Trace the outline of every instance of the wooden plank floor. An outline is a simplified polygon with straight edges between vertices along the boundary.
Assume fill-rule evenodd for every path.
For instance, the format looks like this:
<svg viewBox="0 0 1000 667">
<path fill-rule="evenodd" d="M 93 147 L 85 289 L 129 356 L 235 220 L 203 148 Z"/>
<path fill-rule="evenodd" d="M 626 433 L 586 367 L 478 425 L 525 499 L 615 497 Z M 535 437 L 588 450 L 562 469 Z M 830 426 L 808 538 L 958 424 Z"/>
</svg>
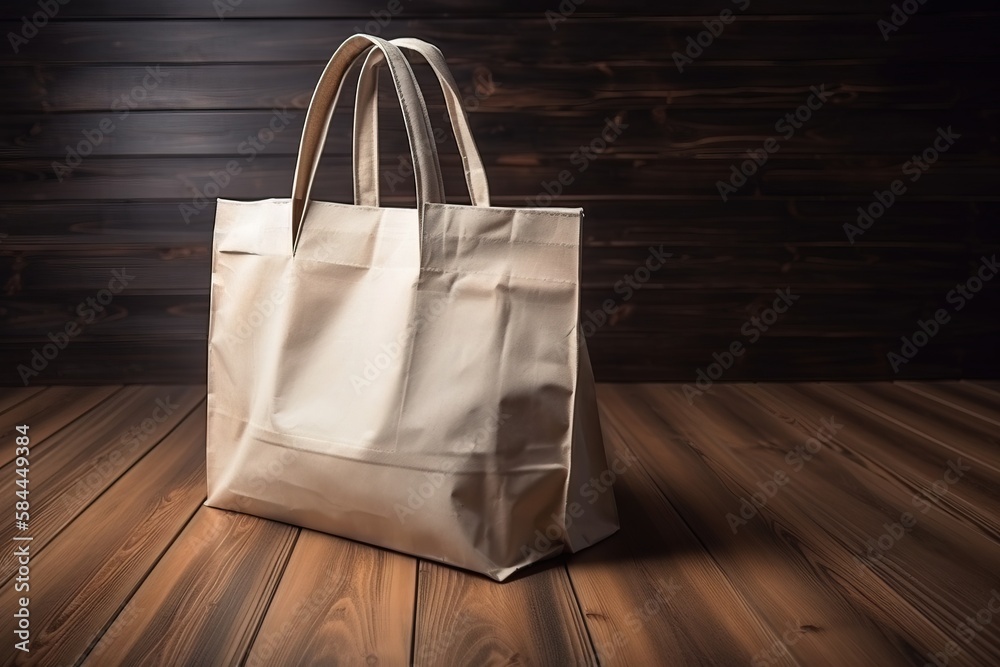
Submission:
<svg viewBox="0 0 1000 667">
<path fill-rule="evenodd" d="M 0 489 L 12 504 L 17 500 L 16 426 L 30 425 L 30 526 L 26 532 L 4 522 L 0 602 L 6 625 L 0 656 L 2 665 L 365 665 L 536 665 L 542 667 L 570 665 L 1000 665 L 1000 384 L 993 382 L 739 385 L 717 386 L 690 401 L 678 385 L 601 385 L 599 393 L 609 459 L 625 466 L 614 484 L 623 530 L 594 548 L 535 566 L 503 584 L 431 562 L 263 519 L 205 507 L 205 388 L 153 386 L 0 389 Z M 21 597 L 30 597 L 30 653 L 15 649 L 15 613 Z M 30 534 L 30 591 L 15 588 L 24 578 L 15 551 Z"/>
</svg>

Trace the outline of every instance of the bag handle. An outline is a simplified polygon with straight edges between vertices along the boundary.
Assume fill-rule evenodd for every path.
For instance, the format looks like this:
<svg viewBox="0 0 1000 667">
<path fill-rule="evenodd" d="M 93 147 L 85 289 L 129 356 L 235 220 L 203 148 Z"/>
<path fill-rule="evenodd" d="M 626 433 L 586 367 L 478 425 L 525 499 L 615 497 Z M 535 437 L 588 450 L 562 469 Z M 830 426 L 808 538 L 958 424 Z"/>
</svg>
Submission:
<svg viewBox="0 0 1000 667">
<path fill-rule="evenodd" d="M 305 216 L 314 179 L 334 110 L 347 72 L 357 57 L 373 46 L 382 54 L 388 65 L 401 105 L 412 157 L 416 186 L 417 208 L 422 219 L 423 203 L 444 203 L 444 198 L 438 154 L 425 102 L 409 64 L 399 48 L 380 38 L 364 34 L 356 34 L 344 41 L 331 58 L 323 72 L 312 97 L 306 117 L 294 174 L 292 198 L 292 240 L 294 252 Z"/>
<path fill-rule="evenodd" d="M 372 49 L 362 66 L 359 77 L 356 101 L 354 135 L 354 192 L 356 205 L 379 206 L 378 99 L 378 80 L 379 66 L 384 60 L 381 52 Z M 449 118 L 463 162 L 466 181 L 473 206 L 489 207 L 490 203 L 488 184 L 485 169 L 470 128 L 467 114 L 461 102 L 457 85 L 440 50 L 436 46 L 415 38 L 398 38 L 390 42 L 397 47 L 415 52 L 424 58 L 432 68 L 442 89 Z"/>
</svg>

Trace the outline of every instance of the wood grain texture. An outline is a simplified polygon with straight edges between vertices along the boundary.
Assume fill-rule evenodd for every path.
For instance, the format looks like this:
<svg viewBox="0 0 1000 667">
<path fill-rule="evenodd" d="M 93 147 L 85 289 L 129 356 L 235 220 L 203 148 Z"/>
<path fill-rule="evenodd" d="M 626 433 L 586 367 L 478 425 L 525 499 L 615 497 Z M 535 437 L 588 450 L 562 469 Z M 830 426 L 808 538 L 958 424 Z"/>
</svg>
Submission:
<svg viewBox="0 0 1000 667">
<path fill-rule="evenodd" d="M 147 246 L 182 247 L 210 243 L 214 221 L 214 204 L 184 225 L 177 226 L 180 200 L 131 202 L 99 201 L 76 201 L 72 219 L 65 216 L 60 202 L 8 202 L 0 213 L 0 220 L 10 236 L 4 241 L 8 250 L 28 253 L 46 249 L 53 252 L 88 251 L 98 241 L 107 246 L 130 248 Z M 733 199 L 727 203 L 694 194 L 669 199 L 670 223 L 669 246 L 712 247 L 720 243 L 732 247 L 768 247 L 784 242 L 792 248 L 817 246 L 844 247 L 852 245 L 846 237 L 831 236 L 829 229 L 843 225 L 844 216 L 869 202 L 862 198 Z M 887 245 L 919 248 L 938 243 L 947 248 L 974 247 L 979 243 L 1000 245 L 1000 229 L 992 222 L 1000 217 L 1000 202 L 964 202 L 930 201 L 925 199 L 897 201 L 891 217 L 884 217 L 865 235 L 855 240 L 855 247 L 874 250 Z M 663 243 L 664 201 L 656 198 L 603 201 L 581 194 L 579 199 L 585 206 L 584 247 L 643 247 Z M 514 204 L 517 199 L 500 197 L 499 203 Z M 386 200 L 404 204 L 405 200 L 394 195 Z"/>
<path fill-rule="evenodd" d="M 984 451 L 982 436 L 968 430 L 950 433 L 945 440 L 929 437 L 903 423 L 899 419 L 873 415 L 842 395 L 822 386 L 801 385 L 790 388 L 779 386 L 753 387 L 745 390 L 758 398 L 758 404 L 788 420 L 785 405 L 799 405 L 794 421 L 804 431 L 819 432 L 824 419 L 837 420 L 837 415 L 851 414 L 853 420 L 838 435 L 838 445 L 848 450 L 852 459 L 863 462 L 865 467 L 899 492 L 907 492 L 920 499 L 933 499 L 935 506 L 952 513 L 954 519 L 993 541 L 1000 543 L 1000 522 L 996 513 L 1000 508 L 1000 477 L 989 461 L 994 457 Z M 961 483 L 941 485 L 943 475 L 954 476 L 956 467 L 961 468 Z M 917 500 L 918 509 L 925 510 L 927 504 Z"/>
<path fill-rule="evenodd" d="M 752 381 L 756 378 L 774 381 L 807 381 L 819 377 L 841 380 L 879 380 L 892 371 L 884 356 L 892 348 L 892 342 L 880 336 L 857 336 L 847 345 L 842 338 L 816 335 L 796 338 L 784 337 L 762 338 L 743 362 L 726 373 L 726 381 Z M 159 381 L 180 384 L 187 378 L 205 376 L 207 347 L 203 341 L 144 339 L 115 342 L 110 348 L 105 342 L 79 342 L 60 357 L 62 366 L 59 382 L 90 387 L 95 382 L 120 380 L 123 367 L 131 376 L 155 378 Z M 697 381 L 696 370 L 713 362 L 712 353 L 727 349 L 735 337 L 691 335 L 651 337 L 648 333 L 618 332 L 607 326 L 588 340 L 593 360 L 602 364 L 596 371 L 600 380 L 626 382 L 651 374 L 681 378 L 689 382 Z M 958 373 L 970 378 L 992 376 L 992 363 L 1000 360 L 995 335 L 986 333 L 953 339 L 949 345 L 924 352 L 921 356 L 923 366 L 913 368 L 901 376 L 909 378 L 920 378 L 927 375 L 942 377 Z M 30 352 L 33 343 L 12 343 L 6 347 L 16 352 Z M 0 370 L 0 383 L 16 383 L 16 375 Z"/>
<path fill-rule="evenodd" d="M 12 387 L 8 387 L 0 388 L 0 414 L 6 412 L 47 388 L 43 386 L 36 387 L 24 387 L 20 388 Z"/>
<path fill-rule="evenodd" d="M 99 17 L 132 18 L 194 18 L 219 20 L 219 8 L 196 0 L 176 0 L 170 4 L 154 2 L 139 4 L 123 0 L 82 0 L 62 9 L 60 17 L 73 19 Z M 372 5 L 364 0 L 343 0 L 334 6 L 322 0 L 287 0 L 278 8 L 266 0 L 245 0 L 238 5 L 232 4 L 236 11 L 221 16 L 233 18 L 277 18 L 294 17 L 323 18 L 348 16 L 361 20 L 370 20 Z M 430 0 L 414 6 L 401 2 L 400 15 L 445 17 L 469 13 L 477 16 L 492 17 L 499 15 L 537 15 L 558 6 L 547 1 L 529 0 L 492 0 L 471 4 L 463 0 Z M 590 0 L 579 6 L 573 16 L 603 18 L 609 15 L 668 16 L 701 16 L 709 14 L 703 0 L 678 0 L 666 6 L 651 6 L 643 0 Z M 792 0 L 757 0 L 746 7 L 747 14 L 852 14 L 873 12 L 873 5 L 865 0 L 846 0 L 834 5 L 803 5 Z M 962 11 L 983 11 L 995 9 L 995 5 L 988 0 L 956 0 L 947 8 Z M 4 7 L 0 17 L 17 20 L 26 9 L 16 4 Z M 924 11 L 935 15 L 947 10 L 929 4 Z M 879 5 L 877 12 L 885 10 Z"/>
<path fill-rule="evenodd" d="M 128 290 L 35 380 L 40 383 L 203 382 L 213 204 L 191 217 L 182 212 L 232 159 L 243 169 L 218 195 L 238 200 L 288 196 L 306 106 L 325 63 L 340 41 L 353 32 L 420 36 L 440 46 L 452 66 L 490 177 L 495 205 L 523 207 L 566 172 L 573 180 L 551 204 L 586 208 L 582 269 L 584 314 L 615 298 L 615 284 L 640 266 L 647 248 L 663 246 L 675 257 L 594 336 L 591 351 L 599 379 L 686 381 L 732 343 L 759 300 L 777 288 L 796 287 L 805 298 L 773 337 L 740 361 L 727 380 L 833 380 L 997 377 L 1000 291 L 991 286 L 898 376 L 885 355 L 941 304 L 949 290 L 1000 249 L 1000 199 L 997 195 L 1000 98 L 1000 11 L 986 0 L 924 4 L 887 38 L 882 31 L 894 8 L 861 0 L 806 5 L 785 0 L 734 2 L 683 0 L 660 6 L 629 0 L 470 2 L 451 0 L 372 6 L 359 0 L 266 2 L 72 0 L 26 43 L 0 53 L 0 82 L 9 92 L 0 119 L 0 243 L 0 343 L 20 358 L 73 318 L 73 308 L 123 266 L 138 271 Z M 844 230 L 947 127 L 961 138 L 860 237 Z M 349 113 L 335 117 L 315 195 L 327 200 L 350 201 Z M 382 144 L 384 175 L 408 152 L 400 114 L 383 76 Z M 773 137 L 780 148 L 724 202 L 718 191 L 734 168 Z M 674 60 L 728 4 L 736 18 L 683 68 Z M 466 202 L 454 142 L 441 142 L 448 192 L 454 202 Z M 17 35 L 38 5 L 25 0 L 0 7 L 2 34 Z M 628 127 L 580 170 L 580 153 L 614 117 Z M 444 128 L 442 97 L 427 65 L 415 65 L 435 123 Z M 820 86 L 830 98 L 789 136 L 778 127 L 805 104 Z M 413 187 L 406 181 L 382 200 L 389 206 L 410 206 Z M 87 154 L 69 173 L 55 167 L 77 148 Z M 288 115 L 288 125 L 272 137 L 266 127 L 276 112 Z M 0 384 L 19 384 L 13 365 L 0 364 Z M 87 140 L 103 122 L 114 126 L 96 141 Z M 245 141 L 267 139 L 251 158 Z M 135 98 L 127 116 L 119 106 L 123 95 Z"/>
<path fill-rule="evenodd" d="M 400 666 L 409 664 L 412 641 L 413 615 L 415 600 L 417 560 L 411 557 L 303 529 L 296 543 L 283 576 L 255 638 L 245 663 L 246 667 L 262 667 L 268 665 L 317 665 L 346 664 Z"/>
<path fill-rule="evenodd" d="M 1000 582 L 1000 544 L 968 525 L 964 517 L 938 502 L 966 483 L 964 476 L 949 477 L 947 465 L 923 483 L 906 488 L 886 482 L 883 475 L 853 461 L 841 447 L 860 415 L 825 414 L 826 424 L 841 422 L 843 429 L 811 423 L 807 429 L 787 419 L 762 420 L 759 408 L 749 402 L 720 397 L 738 390 L 722 388 L 700 397 L 692 409 L 677 388 L 657 390 L 656 405 L 685 406 L 668 412 L 673 424 L 682 419 L 681 411 L 694 412 L 702 434 L 696 442 L 705 443 L 707 457 L 718 457 L 728 479 L 745 495 L 760 491 L 768 480 L 778 487 L 774 493 L 768 492 L 758 515 L 747 520 L 772 522 L 820 562 L 830 581 L 856 604 L 904 637 L 914 649 L 911 659 L 937 652 L 951 641 L 963 648 L 963 664 L 987 664 L 1000 653 L 1000 630 L 986 626 L 971 642 L 960 624 L 983 608 Z M 817 408 L 805 397 L 785 400 L 785 409 L 798 418 L 805 412 L 814 420 Z M 797 446 L 808 447 L 810 436 L 821 445 L 815 457 L 790 464 L 785 456 Z M 776 471 L 786 471 L 787 483 L 774 483 Z M 959 570 L 950 566 L 958 553 L 964 566 Z M 939 478 L 944 490 L 926 489 Z"/>
<path fill-rule="evenodd" d="M 29 599 L 33 635 L 30 654 L 15 650 L 9 641 L 0 648 L 3 665 L 52 665 L 73 664 L 101 638 L 125 637 L 135 630 L 129 623 L 142 606 L 125 605 L 137 587 L 204 499 L 206 483 L 204 461 L 205 414 L 203 405 L 102 494 L 45 549 L 32 555 Z M 18 595 L 13 586 L 5 586 L 0 598 L 7 609 L 15 609 Z M 92 664 L 117 664 L 109 657 L 95 658 Z M 62 483 L 71 485 L 73 478 L 68 476 Z M 117 617 L 124 619 L 116 626 L 111 623 Z"/>
<path fill-rule="evenodd" d="M 0 164 L 0 195 L 5 199 L 44 200 L 173 199 L 192 201 L 211 180 L 212 173 L 225 168 L 230 156 L 224 158 L 126 157 L 115 159 L 91 158 L 72 171 L 72 175 L 60 182 L 52 172 L 51 160 L 24 159 Z M 575 176 L 566 196 L 612 199 L 623 191 L 642 198 L 691 196 L 692 192 L 706 198 L 718 196 L 717 182 L 727 180 L 733 159 L 720 159 L 718 163 L 665 158 L 632 161 L 624 167 L 611 158 L 594 160 L 583 173 L 565 157 L 540 156 L 525 165 L 495 165 L 489 171 L 498 196 L 521 197 L 520 206 L 528 206 L 547 191 L 542 186 L 565 169 Z M 901 176 L 901 166 L 909 156 L 817 156 L 772 157 L 734 198 L 758 196 L 777 197 L 831 195 L 858 199 Z M 920 196 L 936 200 L 951 197 L 971 200 L 998 201 L 988 185 L 1000 176 L 1000 160 L 988 163 L 977 157 L 948 155 L 948 169 L 938 169 L 920 178 Z M 241 172 L 226 185 L 223 196 L 234 200 L 289 196 L 295 164 L 293 157 L 262 155 L 241 165 Z M 315 198 L 327 201 L 350 201 L 352 184 L 349 160 L 333 157 L 323 161 Z M 448 155 L 441 158 L 444 179 L 451 184 L 462 181 L 461 163 L 457 156 Z M 185 216 L 178 210 L 177 225 L 185 225 Z M 581 136 L 586 145 L 592 139 L 591 133 Z M 841 229 L 833 236 L 838 239 L 845 233 Z"/>
<path fill-rule="evenodd" d="M 538 566 L 530 578 L 513 578 L 500 586 L 485 577 L 421 560 L 419 567 L 415 622 L 415 640 L 412 659 L 414 665 L 424 667 L 451 665 L 597 665 L 596 659 L 565 567 L 557 562 Z"/>
<path fill-rule="evenodd" d="M 94 386 L 95 382 L 111 384 L 122 379 L 123 374 L 134 379 L 148 378 L 167 384 L 183 384 L 191 378 L 204 378 L 207 361 L 207 344 L 202 341 L 179 341 L 155 339 L 120 341 L 111 346 L 101 342 L 96 343 L 76 342 L 61 354 L 59 379 L 50 381 L 68 385 Z M 19 356 L 30 355 L 37 342 L 6 344 L 6 349 Z M 0 369 L 3 385 L 20 384 L 18 377 L 12 369 Z"/>
<path fill-rule="evenodd" d="M 103 386 L 84 391 L 62 387 L 52 387 L 45 391 L 32 395 L 11 409 L 0 415 L 0 465 L 6 466 L 15 459 L 15 437 L 20 434 L 15 430 L 18 425 L 27 425 L 31 447 L 36 447 L 64 427 L 85 414 L 121 388 L 117 386 Z"/>
<path fill-rule="evenodd" d="M 707 450 L 706 440 L 711 425 L 701 415 L 661 400 L 662 388 L 655 386 L 606 385 L 599 389 L 603 415 L 625 435 L 655 479 L 660 490 L 695 533 L 742 596 L 778 639 L 759 643 L 743 661 L 772 664 L 787 660 L 799 665 L 824 664 L 837 655 L 846 662 L 897 664 L 914 651 L 908 640 L 883 619 L 860 612 L 847 591 L 830 580 L 826 562 L 794 537 L 781 523 L 749 522 L 737 525 L 735 534 L 728 515 L 740 513 L 745 490 L 733 483 L 726 463 Z M 655 407 L 650 392 L 655 392 Z"/>
<path fill-rule="evenodd" d="M 1000 390 L 995 383 L 980 384 L 975 382 L 943 382 L 941 383 L 898 383 L 902 388 L 927 397 L 945 406 L 962 414 L 983 420 L 1000 428 Z"/>
<path fill-rule="evenodd" d="M 964 109 L 978 105 L 995 110 L 999 82 L 984 80 L 965 64 L 923 62 L 851 61 L 785 62 L 760 64 L 704 63 L 681 74 L 666 67 L 640 64 L 620 65 L 610 70 L 590 55 L 568 77 L 566 65 L 549 67 L 520 64 L 455 64 L 452 69 L 467 98 L 484 65 L 490 73 L 495 89 L 475 106 L 477 113 L 524 112 L 557 117 L 582 111 L 638 111 L 662 118 L 675 109 L 768 109 L 776 112 L 769 126 L 805 102 L 813 87 L 826 82 L 834 105 L 862 109 Z M 162 65 L 162 81 L 143 98 L 140 110 L 244 110 L 305 109 L 326 61 L 313 63 L 201 64 L 196 66 Z M 1 79 L 24 94 L 6 101 L 4 112 L 44 112 L 95 111 L 107 116 L 113 99 L 128 94 L 149 75 L 144 65 L 122 64 L 118 66 L 57 64 L 13 65 L 0 70 Z M 90 80 L 102 81 L 111 95 L 93 90 Z M 125 122 L 130 118 L 115 112 L 110 119 Z M 462 55 L 446 52 L 452 63 Z M 487 148 L 490 143 L 476 138 Z"/>
<path fill-rule="evenodd" d="M 177 0 L 169 4 L 151 3 L 140 5 L 124 0 L 81 0 L 63 8 L 59 15 L 61 19 L 100 18 L 175 18 L 220 19 L 219 8 L 196 0 Z M 367 20 L 371 18 L 372 5 L 362 0 L 345 0 L 333 6 L 322 0 L 287 0 L 278 8 L 265 0 L 244 0 L 229 13 L 223 12 L 222 17 L 251 19 L 298 18 L 336 18 L 344 16 Z M 546 1 L 530 0 L 490 0 L 471 5 L 463 0 L 432 0 L 423 2 L 419 7 L 402 3 L 404 17 L 413 15 L 443 17 L 466 14 L 482 17 L 540 15 L 558 6 Z M 642 0 L 588 0 L 571 15 L 575 18 L 593 17 L 600 19 L 609 16 L 704 16 L 708 14 L 703 0 L 680 0 L 664 6 L 652 6 Z M 876 16 L 887 11 L 881 5 L 875 6 L 867 0 L 845 0 L 834 5 L 802 5 L 791 0 L 758 0 L 746 6 L 746 14 L 869 14 Z M 997 8 L 988 0 L 957 0 L 946 9 L 929 5 L 921 10 L 931 14 L 953 11 L 984 11 Z M 31 7 L 31 3 L 14 3 L 4 7 L 0 18 L 18 20 L 23 12 Z"/>
<path fill-rule="evenodd" d="M 681 385 L 600 385 L 599 399 L 622 531 L 588 550 L 539 564 L 500 584 L 460 570 L 259 518 L 204 507 L 204 402 L 182 417 L 204 395 L 201 387 L 130 386 L 112 392 L 82 416 L 68 412 L 36 449 L 37 528 L 31 563 L 32 652 L 0 647 L 0 664 L 371 665 L 701 665 L 926 664 L 948 651 L 948 665 L 991 665 L 1000 660 L 1000 630 L 984 616 L 1000 593 L 1000 541 L 988 533 L 1000 512 L 992 451 L 985 445 L 998 422 L 997 383 L 926 383 L 718 385 L 689 402 Z M 120 437 L 150 414 L 150 400 L 176 392 L 178 410 L 148 437 L 155 441 L 58 517 L 45 508 L 110 458 Z M 17 592 L 9 584 L 0 595 L 0 604 L 15 609 Z M 908 513 L 917 519 L 900 533 L 892 526 Z M 92 389 L 63 389 L 62 403 Z M 957 457 L 973 466 L 948 468 Z"/>
<path fill-rule="evenodd" d="M 965 383 L 975 388 L 985 389 L 990 391 L 995 394 L 1000 393 L 1000 383 L 994 380 L 987 381 L 978 381 Z"/>
<path fill-rule="evenodd" d="M 1000 110 L 872 110 L 830 105 L 810 121 L 810 131 L 782 148 L 783 155 L 892 154 L 905 155 L 935 136 L 939 127 L 950 125 L 961 129 L 962 140 L 949 149 L 949 155 L 975 155 L 996 136 L 995 127 Z M 765 109 L 680 109 L 657 114 L 638 111 L 627 114 L 627 131 L 601 153 L 602 159 L 623 161 L 664 158 L 743 160 L 748 146 L 762 143 L 776 134 L 774 126 L 781 113 Z M 116 124 L 113 134 L 92 149 L 91 157 L 160 156 L 226 156 L 248 138 L 260 134 L 274 116 L 273 111 L 152 111 L 134 114 Z M 480 150 L 487 162 L 501 164 L 524 163 L 545 155 L 568 156 L 578 149 L 582 140 L 604 127 L 608 113 L 597 111 L 559 111 L 530 113 L 513 111 L 506 113 L 471 113 L 470 124 L 475 136 L 489 137 Z M 67 150 L 106 118 L 107 113 L 73 112 L 56 114 L 0 114 L 0 150 L 5 157 L 66 159 Z M 390 90 L 382 90 L 379 126 L 381 163 L 392 167 L 409 149 L 401 116 Z M 291 109 L 288 128 L 276 134 L 266 149 L 268 155 L 296 155 L 304 119 L 302 109 Z M 341 138 L 350 136 L 353 120 L 347 110 L 334 116 L 324 156 L 348 156 L 352 147 Z M 448 124 L 443 120 L 444 107 L 431 93 L 434 80 L 424 83 L 433 126 L 448 131 L 448 139 L 439 144 L 439 152 L 455 153 Z M 464 183 L 457 181 L 449 192 L 457 199 L 463 197 Z M 550 116 L 551 122 L 539 123 L 540 117 Z"/>
<path fill-rule="evenodd" d="M 891 423 L 897 428 L 897 434 L 905 431 L 921 436 L 939 446 L 942 452 L 967 456 L 991 473 L 1000 489 L 1000 442 L 996 441 L 1000 433 L 1000 423 L 990 423 L 984 420 L 971 420 L 936 402 L 917 395 L 903 394 L 890 385 L 857 386 L 838 383 L 823 386 L 848 397 L 854 405 Z"/>
<path fill-rule="evenodd" d="M 692 289 L 671 288 L 667 280 L 651 281 L 609 317 L 605 325 L 591 334 L 596 338 L 611 334 L 655 335 L 667 326 L 685 331 L 666 343 L 679 346 L 698 335 L 725 347 L 727 341 L 716 333 L 724 329 L 738 336 L 747 319 L 774 301 L 774 292 L 754 291 L 753 285 L 734 286 L 729 294 L 720 293 L 709 298 Z M 117 296 L 106 317 L 84 327 L 72 345 L 90 342 L 128 342 L 158 333 L 171 340 L 203 343 L 208 324 L 208 294 L 170 294 L 165 287 L 148 281 L 145 292 Z M 864 288 L 844 286 L 840 292 L 822 292 L 821 275 L 815 277 L 816 293 L 781 320 L 781 325 L 768 332 L 771 337 L 784 339 L 816 336 L 812 323 L 824 310 L 844 301 L 851 304 L 842 309 L 843 318 L 827 328 L 826 339 L 846 340 L 893 335 L 896 326 L 885 320 L 888 313 L 903 320 L 909 317 L 914 321 L 921 317 L 925 302 L 918 293 L 905 294 L 882 307 L 858 299 Z M 0 308 L 7 307 L 7 317 L 2 318 L 10 344 L 30 344 L 36 337 L 63 326 L 71 315 L 72 306 L 67 307 L 60 297 L 50 292 L 56 285 L 54 280 L 45 287 L 20 294 L 18 298 L 0 299 Z M 604 301 L 620 296 L 597 285 L 600 279 L 586 277 L 587 285 L 580 294 L 584 320 L 589 322 L 588 313 L 600 313 Z M 973 319 L 956 320 L 941 336 L 941 340 L 974 337 L 992 329 Z M 1000 306 L 1000 290 L 982 297 L 981 307 Z M 690 267 L 677 266 L 670 273 L 695 276 L 697 262 L 689 259 Z M 71 304 L 89 296 L 84 292 L 67 292 L 65 299 Z M 752 360 L 740 357 L 733 367 L 735 373 Z M 928 275 L 926 285 L 941 284 L 947 279 Z M 713 277 L 706 271 L 698 271 L 707 283 Z M 715 281 L 726 282 L 721 266 Z M 693 376 L 696 363 L 686 362 Z M 593 354 L 602 356 L 605 350 L 599 349 Z M 762 269 L 761 282 L 767 279 Z"/>
<path fill-rule="evenodd" d="M 33 553 L 41 552 L 54 537 L 75 519 L 135 464 L 177 427 L 206 396 L 203 387 L 175 387 L 130 386 L 110 395 L 73 423 L 31 448 L 29 485 L 31 506 L 30 521 Z M 16 489 L 15 463 L 11 462 L 0 468 L 0 494 L 13 499 Z M 0 581 L 7 581 L 18 568 L 14 552 L 0 553 Z M 0 540 L 9 544 L 19 532 L 12 523 L 0 527 Z M 76 389 L 74 393 L 80 394 L 88 391 Z"/>
<path fill-rule="evenodd" d="M 125 60 L 155 63 L 194 62 L 259 62 L 265 52 L 267 62 L 327 62 L 334 48 L 361 27 L 357 18 L 335 20 L 285 20 L 277 31 L 273 21 L 87 21 L 55 22 L 24 50 L 35 61 L 108 63 Z M 724 39 L 717 39 L 698 59 L 699 63 L 717 61 L 831 60 L 896 58 L 959 62 L 975 57 L 997 56 L 997 44 L 962 38 L 980 28 L 983 21 L 995 20 L 999 12 L 962 12 L 953 10 L 929 20 L 922 16 L 906 25 L 906 33 L 883 41 L 870 14 L 839 16 L 799 16 L 794 19 L 794 30 L 788 30 L 788 20 L 735 20 L 725 28 Z M 486 20 L 458 16 L 442 21 L 397 17 L 385 34 L 390 37 L 416 35 L 480 62 L 564 65 L 569 59 L 584 56 L 595 46 L 593 21 L 564 21 L 555 32 L 541 10 L 535 17 Z M 607 67 L 641 62 L 674 68 L 673 53 L 685 50 L 687 38 L 705 30 L 702 17 L 647 17 L 638 18 L 605 18 L 600 21 Z M 20 56 L 9 49 L 0 58 L 0 63 L 18 63 Z M 0 29 L 5 35 L 21 26 L 0 21 Z M 859 35 L 871 35 L 874 39 L 859 39 Z"/>
<path fill-rule="evenodd" d="M 864 305 L 847 308 L 875 308 L 879 302 L 873 291 L 898 292 L 910 307 L 932 309 L 947 307 L 946 297 L 958 282 L 975 275 L 977 258 L 964 250 L 940 249 L 881 250 L 877 254 L 893 264 L 871 265 L 875 253 L 839 248 L 749 248 L 738 254 L 735 248 L 719 247 L 712 249 L 661 245 L 653 248 L 675 254 L 662 268 L 639 286 L 633 274 L 651 254 L 648 247 L 603 248 L 583 249 L 584 261 L 589 263 L 581 278 L 581 288 L 617 301 L 611 311 L 641 298 L 656 300 L 657 292 L 681 293 L 709 289 L 755 296 L 739 325 L 775 302 L 776 290 L 791 290 L 790 297 L 799 297 L 782 322 L 799 317 L 798 305 L 806 306 L 801 312 L 818 308 L 816 302 L 839 294 L 872 299 Z M 168 295 L 206 295 L 211 271 L 210 249 L 204 245 L 164 249 L 152 248 L 59 251 L 19 262 L 0 257 L 0 269 L 7 268 L 16 273 L 21 284 L 17 297 L 50 296 L 60 293 L 74 295 L 106 289 L 116 270 L 133 277 L 121 296 Z M 116 299 L 87 321 L 75 315 L 73 297 L 65 297 L 64 317 L 54 333 L 60 333 L 68 322 L 77 322 L 80 335 L 124 318 Z M 980 312 L 999 300 L 991 293 L 982 293 L 969 309 L 940 332 L 941 340 L 970 325 L 991 334 L 997 329 L 994 321 L 978 319 Z M 893 263 L 899 270 L 922 271 L 908 285 L 895 287 Z M 30 382 L 58 381 L 58 371 L 50 364 Z M 935 344 L 899 370 L 902 376 L 935 350 Z M 918 325 L 912 321 L 888 323 L 911 335 Z M 8 367 L 10 372 L 21 378 L 18 365 L 31 363 L 31 354 Z M 730 340 L 741 335 L 739 328 L 713 332 Z M 899 336 L 884 343 L 899 350 Z M 815 324 L 811 327 L 813 335 L 825 335 Z M 627 289 L 626 277 L 639 287 Z M 68 347 L 75 347 L 79 338 L 73 338 Z M 675 338 L 688 332 L 672 332 Z"/>
<path fill-rule="evenodd" d="M 84 664 L 96 667 L 107 664 L 178 665 L 236 665 L 248 651 L 287 562 L 299 529 L 250 516 L 202 506 L 149 574 L 129 601 L 131 618 L 119 635 L 97 645 Z"/>
<path fill-rule="evenodd" d="M 614 493 L 621 523 L 621 533 L 573 557 L 567 567 L 601 665 L 681 664 L 686 665 L 747 664 L 762 647 L 780 643 L 780 628 L 772 628 L 755 610 L 755 601 L 746 598 L 747 590 L 734 585 L 709 551 L 671 504 L 662 489 L 671 483 L 660 475 L 659 466 L 649 466 L 627 444 L 635 437 L 626 419 L 612 419 L 609 409 L 601 411 L 610 471 L 615 472 Z M 704 603 L 710 599 L 715 607 L 730 610 L 727 614 L 714 614 Z M 793 658 L 782 654 L 773 663 L 780 665 L 796 664 Z"/>
</svg>

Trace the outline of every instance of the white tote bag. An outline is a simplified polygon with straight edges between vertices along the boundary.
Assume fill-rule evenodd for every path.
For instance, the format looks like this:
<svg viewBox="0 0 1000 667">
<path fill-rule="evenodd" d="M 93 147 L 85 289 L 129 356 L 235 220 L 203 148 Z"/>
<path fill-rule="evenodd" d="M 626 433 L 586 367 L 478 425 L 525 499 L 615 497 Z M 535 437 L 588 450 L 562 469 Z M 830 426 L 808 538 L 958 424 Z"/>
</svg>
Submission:
<svg viewBox="0 0 1000 667">
<path fill-rule="evenodd" d="M 208 381 L 207 504 L 310 528 L 476 571 L 501 581 L 520 567 L 564 551 L 576 551 L 610 535 L 618 526 L 612 490 L 591 480 L 607 470 L 589 359 L 579 325 L 580 209 L 490 207 L 485 173 L 453 80 L 438 50 L 419 40 L 398 40 L 398 44 L 427 58 L 440 81 L 463 158 L 473 206 L 445 204 L 438 156 L 423 96 L 398 45 L 371 36 L 354 35 L 338 49 L 323 72 L 309 107 L 296 166 L 292 198 L 245 202 L 218 200 L 213 252 Z M 355 145 L 356 205 L 311 200 L 309 192 L 346 71 L 374 45 L 360 76 Z M 375 66 L 384 59 L 402 105 L 416 183 L 416 209 L 378 206 Z"/>
</svg>

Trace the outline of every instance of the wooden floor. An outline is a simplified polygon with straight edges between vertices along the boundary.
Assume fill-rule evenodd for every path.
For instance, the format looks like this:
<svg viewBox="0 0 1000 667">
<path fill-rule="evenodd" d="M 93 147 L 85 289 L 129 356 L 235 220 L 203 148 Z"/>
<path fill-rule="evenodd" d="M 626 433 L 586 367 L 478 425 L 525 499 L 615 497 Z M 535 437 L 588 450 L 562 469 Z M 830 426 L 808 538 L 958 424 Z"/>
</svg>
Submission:
<svg viewBox="0 0 1000 667">
<path fill-rule="evenodd" d="M 133 386 L 0 389 L 0 496 L 16 501 L 15 426 L 30 424 L 30 525 L 17 531 L 11 519 L 2 523 L 2 664 L 75 665 L 531 665 L 559 667 L 573 665 L 1000 665 L 1000 383 L 721 385 L 689 402 L 678 385 L 603 385 L 599 391 L 610 457 L 636 457 L 614 486 L 623 530 L 595 548 L 536 567 L 504 584 L 407 556 L 249 516 L 204 507 L 205 389 L 201 387 Z M 14 650 L 13 615 L 22 596 L 30 597 L 31 653 Z M 30 593 L 15 591 L 19 575 L 15 537 L 30 535 Z"/>
</svg>

